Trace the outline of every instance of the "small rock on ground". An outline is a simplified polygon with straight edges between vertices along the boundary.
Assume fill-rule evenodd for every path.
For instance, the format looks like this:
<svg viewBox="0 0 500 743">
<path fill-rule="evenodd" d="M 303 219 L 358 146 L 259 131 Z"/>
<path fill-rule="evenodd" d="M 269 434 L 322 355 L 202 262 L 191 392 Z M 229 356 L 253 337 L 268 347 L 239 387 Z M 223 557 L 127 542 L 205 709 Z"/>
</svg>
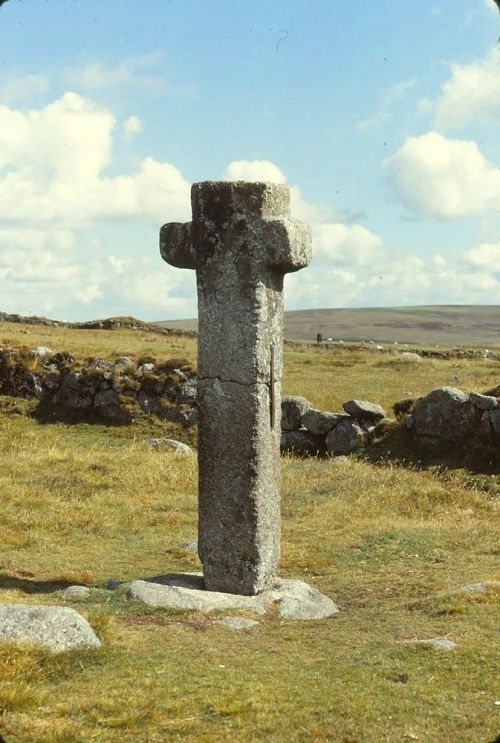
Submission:
<svg viewBox="0 0 500 743">
<path fill-rule="evenodd" d="M 81 599 L 85 598 L 89 595 L 90 591 L 89 587 L 78 585 L 74 585 L 66 588 L 62 593 L 62 598 L 66 600 Z"/>
<path fill-rule="evenodd" d="M 423 358 L 418 354 L 413 352 L 402 352 L 399 356 L 400 359 L 409 362 L 414 362 L 419 363 L 423 362 Z"/>
<path fill-rule="evenodd" d="M 176 440 L 165 438 L 153 438 L 148 441 L 149 447 L 153 449 L 165 449 L 174 451 L 179 454 L 192 454 L 194 453 L 192 448 L 182 442 Z"/>
<path fill-rule="evenodd" d="M 101 642 L 86 620 L 77 612 L 70 607 L 48 606 L 10 605 L 0 604 L 0 641 L 18 643 L 30 643 L 44 647 L 56 652 L 63 652 L 78 648 L 100 647 Z"/>
<path fill-rule="evenodd" d="M 489 588 L 500 587 L 500 581 L 494 580 L 485 580 L 465 585 L 451 593 L 478 593 L 486 591 Z"/>
<path fill-rule="evenodd" d="M 419 644 L 428 645 L 433 647 L 437 649 L 446 650 L 451 650 L 458 646 L 456 643 L 446 638 L 431 638 L 433 639 L 415 640 L 404 640 L 399 642 L 402 644 Z"/>
<path fill-rule="evenodd" d="M 182 548 L 186 550 L 197 554 L 198 552 L 198 539 L 194 539 L 189 541 L 184 542 L 180 545 L 181 547 Z"/>
</svg>

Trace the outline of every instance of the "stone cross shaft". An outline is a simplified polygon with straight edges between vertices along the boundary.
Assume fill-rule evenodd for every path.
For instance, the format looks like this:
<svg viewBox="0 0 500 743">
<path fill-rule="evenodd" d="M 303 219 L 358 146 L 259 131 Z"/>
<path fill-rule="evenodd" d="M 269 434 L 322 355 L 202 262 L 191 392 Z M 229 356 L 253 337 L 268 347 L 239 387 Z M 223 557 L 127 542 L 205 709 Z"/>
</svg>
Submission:
<svg viewBox="0 0 500 743">
<path fill-rule="evenodd" d="M 203 182 L 193 184 L 191 194 L 193 218 L 189 224 L 170 223 L 163 226 L 160 235 L 161 256 L 171 265 L 196 270 L 198 298 L 199 333 L 198 346 L 199 470 L 199 496 L 198 545 L 206 589 L 237 594 L 254 595 L 272 586 L 275 579 L 280 550 L 280 435 L 283 322 L 283 279 L 285 273 L 299 270 L 308 264 L 311 254 L 310 227 L 289 217 L 290 192 L 286 186 L 268 183 L 228 182 Z"/>
</svg>

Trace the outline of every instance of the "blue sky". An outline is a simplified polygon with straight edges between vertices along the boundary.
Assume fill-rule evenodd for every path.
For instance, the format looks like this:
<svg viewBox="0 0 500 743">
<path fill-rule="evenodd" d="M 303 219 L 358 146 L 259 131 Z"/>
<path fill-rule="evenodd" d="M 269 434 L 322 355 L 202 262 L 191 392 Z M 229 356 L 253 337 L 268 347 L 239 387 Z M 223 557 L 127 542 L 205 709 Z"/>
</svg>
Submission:
<svg viewBox="0 0 500 743">
<path fill-rule="evenodd" d="M 158 253 L 158 229 L 163 222 L 189 220 L 189 185 L 197 180 L 233 178 L 282 181 L 291 186 L 294 215 L 313 224 L 315 256 L 309 268 L 285 279 L 286 308 L 435 304 L 496 304 L 500 302 L 500 80 L 499 13 L 492 0 L 420 0 L 419 4 L 388 0 L 355 4 L 348 0 L 108 0 L 10 0 L 0 8 L 0 310 L 75 320 L 129 313 L 145 319 L 171 319 L 196 315 L 195 276 L 163 264 Z"/>
</svg>

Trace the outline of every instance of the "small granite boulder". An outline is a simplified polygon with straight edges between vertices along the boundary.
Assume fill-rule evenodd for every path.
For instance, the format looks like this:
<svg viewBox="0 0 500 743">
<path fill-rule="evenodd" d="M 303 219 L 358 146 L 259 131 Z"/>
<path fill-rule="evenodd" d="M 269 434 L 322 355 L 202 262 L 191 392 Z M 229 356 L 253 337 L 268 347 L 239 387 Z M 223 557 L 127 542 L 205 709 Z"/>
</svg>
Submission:
<svg viewBox="0 0 500 743">
<path fill-rule="evenodd" d="M 153 449 L 164 449 L 169 450 L 175 452 L 179 454 L 194 454 L 193 450 L 188 445 L 176 440 L 165 438 L 153 438 L 148 441 L 149 447 Z"/>
<path fill-rule="evenodd" d="M 343 404 L 343 409 L 353 418 L 360 421 L 366 421 L 375 422 L 386 417 L 386 412 L 380 405 L 363 400 L 349 400 Z"/>
<path fill-rule="evenodd" d="M 312 407 L 308 400 L 300 396 L 286 396 L 282 398 L 281 407 L 281 429 L 284 431 L 297 431 L 300 429 L 302 416 Z"/>
<path fill-rule="evenodd" d="M 49 649 L 55 652 L 68 651 L 77 648 L 84 648 L 99 647 L 101 642 L 88 623 L 81 615 L 72 608 L 55 606 L 5 605 L 0 603 L 0 641 L 19 643 L 32 643 Z"/>
<path fill-rule="evenodd" d="M 340 413 L 324 412 L 311 408 L 305 412 L 301 419 L 301 424 L 310 432 L 316 435 L 324 435 L 338 424 L 343 419 L 348 418 L 347 414 Z"/>
<path fill-rule="evenodd" d="M 49 348 L 44 346 L 39 346 L 32 350 L 33 355 L 37 357 L 43 357 L 48 356 L 53 354 L 53 350 Z"/>
<path fill-rule="evenodd" d="M 335 456 L 340 455 L 347 455 L 357 450 L 362 440 L 363 432 L 360 426 L 353 419 L 347 419 L 337 423 L 339 424 L 326 435 L 326 447 L 328 454 Z"/>
<path fill-rule="evenodd" d="M 404 361 L 407 362 L 421 363 L 423 360 L 422 355 L 421 357 L 418 353 L 406 351 L 399 354 L 399 358 Z"/>
<path fill-rule="evenodd" d="M 90 593 L 90 589 L 86 586 L 78 585 L 74 585 L 68 587 L 62 592 L 61 597 L 66 600 L 85 599 Z"/>
<path fill-rule="evenodd" d="M 441 387 L 433 390 L 416 401 L 414 409 L 415 431 L 417 435 L 444 439 L 448 441 L 459 441 L 467 435 L 473 423 L 479 424 L 480 414 L 478 410 L 471 402 L 468 394 L 454 387 Z"/>
</svg>

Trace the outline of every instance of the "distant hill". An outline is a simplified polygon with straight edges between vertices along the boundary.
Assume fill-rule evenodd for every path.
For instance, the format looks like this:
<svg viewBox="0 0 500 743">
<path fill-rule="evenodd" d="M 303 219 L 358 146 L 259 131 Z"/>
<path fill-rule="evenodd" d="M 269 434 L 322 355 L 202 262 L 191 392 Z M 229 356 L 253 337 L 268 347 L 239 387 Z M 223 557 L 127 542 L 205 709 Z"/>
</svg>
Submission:
<svg viewBox="0 0 500 743">
<path fill-rule="evenodd" d="M 130 316 L 121 316 L 82 322 L 69 322 L 53 320 L 45 317 L 35 316 L 25 316 L 17 314 L 11 314 L 0 311 L 0 322 L 4 322 L 55 327 L 89 330 L 135 330 L 164 335 L 179 335 L 183 333 L 176 328 L 166 328 L 164 325 L 156 323 L 147 323 Z M 194 335 L 196 334 L 186 330 L 187 335 Z"/>
<path fill-rule="evenodd" d="M 317 333 L 321 333 L 324 339 L 351 341 L 374 341 L 378 343 L 402 343 L 426 345 L 500 347 L 500 306 L 488 305 L 483 306 L 445 305 L 413 307 L 324 309 L 291 311 L 285 313 L 285 335 L 286 339 L 315 340 Z M 155 323 L 161 327 L 197 330 L 197 319 L 188 319 Z"/>
</svg>

